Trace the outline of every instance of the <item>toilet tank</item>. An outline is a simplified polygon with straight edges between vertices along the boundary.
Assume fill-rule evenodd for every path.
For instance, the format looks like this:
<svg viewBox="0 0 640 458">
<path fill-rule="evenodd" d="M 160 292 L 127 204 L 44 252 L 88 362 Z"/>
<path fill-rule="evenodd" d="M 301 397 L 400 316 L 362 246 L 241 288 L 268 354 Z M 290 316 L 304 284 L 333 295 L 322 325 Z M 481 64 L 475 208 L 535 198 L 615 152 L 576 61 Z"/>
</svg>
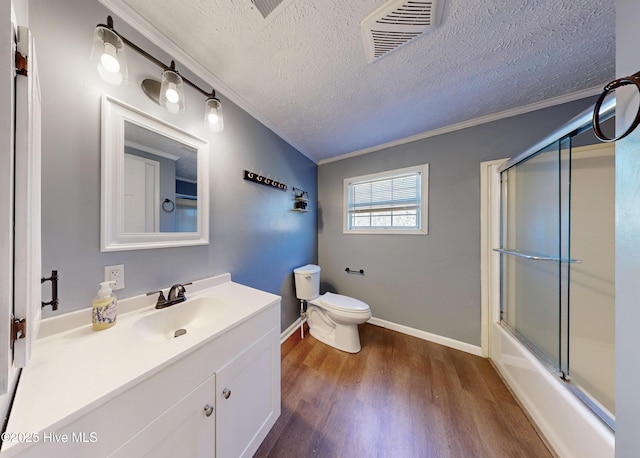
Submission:
<svg viewBox="0 0 640 458">
<path fill-rule="evenodd" d="M 312 300 L 319 296 L 320 272 L 320 266 L 309 264 L 295 269 L 294 270 L 296 293 L 297 298 L 303 300 Z"/>
</svg>

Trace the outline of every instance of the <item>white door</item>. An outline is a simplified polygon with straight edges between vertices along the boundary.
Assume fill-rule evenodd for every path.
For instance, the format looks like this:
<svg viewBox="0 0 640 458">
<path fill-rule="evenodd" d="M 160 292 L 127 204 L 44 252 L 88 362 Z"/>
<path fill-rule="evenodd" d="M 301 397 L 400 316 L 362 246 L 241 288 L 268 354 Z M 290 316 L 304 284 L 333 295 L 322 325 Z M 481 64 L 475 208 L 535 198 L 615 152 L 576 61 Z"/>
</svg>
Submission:
<svg viewBox="0 0 640 458">
<path fill-rule="evenodd" d="M 16 76 L 16 106 L 15 110 L 16 122 L 15 151 L 15 251 L 14 274 L 14 317 L 26 319 L 26 337 L 16 340 L 14 346 L 14 366 L 25 367 L 31 352 L 31 341 L 36 339 L 40 323 L 42 297 L 41 276 L 41 98 L 34 43 L 29 29 L 25 27 L 18 27 L 17 51 L 28 59 L 27 74 Z"/>
<path fill-rule="evenodd" d="M 159 162 L 130 154 L 125 154 L 124 163 L 124 215 L 123 228 L 125 234 L 134 233 L 140 233 L 157 232 L 159 227 Z"/>
<path fill-rule="evenodd" d="M 31 339 L 37 336 L 41 311 L 40 201 L 40 94 L 35 55 L 32 39 L 28 28 L 18 27 L 12 0 L 0 0 L 0 106 L 2 111 L 0 120 L 0 216 L 0 305 L 0 395 L 13 391 L 17 378 L 17 368 L 23 367 L 29 359 Z M 25 338 L 19 340 L 12 349 L 11 322 L 14 317 L 26 319 Z M 2 415 L 8 411 L 9 396 L 0 396 Z"/>
<path fill-rule="evenodd" d="M 15 50 L 15 37 L 17 33 L 15 17 L 13 13 L 13 6 L 10 0 L 0 0 L 0 108 L 1 112 L 0 119 L 0 222 L 0 340 L 0 394 L 5 394 L 15 379 L 9 345 L 10 333 L 10 322 L 13 306 L 13 243 L 14 173 L 15 89 L 14 58 Z"/>
</svg>

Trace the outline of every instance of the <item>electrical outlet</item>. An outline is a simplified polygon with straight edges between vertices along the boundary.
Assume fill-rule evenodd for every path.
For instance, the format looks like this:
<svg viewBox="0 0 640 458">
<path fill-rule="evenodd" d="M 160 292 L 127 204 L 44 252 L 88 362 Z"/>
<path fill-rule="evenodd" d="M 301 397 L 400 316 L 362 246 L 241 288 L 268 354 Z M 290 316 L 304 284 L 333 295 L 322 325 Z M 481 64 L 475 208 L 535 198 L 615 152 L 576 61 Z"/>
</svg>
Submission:
<svg viewBox="0 0 640 458">
<path fill-rule="evenodd" d="M 117 290 L 125 288 L 124 273 L 124 266 L 122 263 L 121 265 L 105 266 L 104 270 L 105 274 L 105 281 L 109 281 L 116 282 L 111 284 L 111 290 Z"/>
</svg>

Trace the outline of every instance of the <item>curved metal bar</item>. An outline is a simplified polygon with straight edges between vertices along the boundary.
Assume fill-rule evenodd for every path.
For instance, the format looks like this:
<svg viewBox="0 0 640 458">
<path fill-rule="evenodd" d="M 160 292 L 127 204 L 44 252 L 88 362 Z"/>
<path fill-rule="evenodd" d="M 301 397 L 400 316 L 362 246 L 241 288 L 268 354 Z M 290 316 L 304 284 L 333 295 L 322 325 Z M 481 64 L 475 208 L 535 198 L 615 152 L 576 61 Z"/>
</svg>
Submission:
<svg viewBox="0 0 640 458">
<path fill-rule="evenodd" d="M 527 259 L 531 260 L 540 261 L 564 262 L 567 263 L 582 263 L 582 260 L 578 259 L 569 259 L 556 257 L 542 256 L 532 254 L 516 250 L 510 250 L 498 248 L 495 248 L 492 250 L 502 254 L 506 254 Z"/>
<path fill-rule="evenodd" d="M 609 138 L 601 131 L 600 124 L 600 109 L 605 99 L 611 92 L 620 87 L 634 84 L 640 95 L 640 72 L 638 72 L 633 75 L 617 79 L 607 84 L 597 101 L 594 108 L 592 122 L 594 133 L 598 139 L 604 142 L 614 142 L 625 137 L 635 130 L 640 124 L 640 103 L 633 122 L 622 134 Z"/>
</svg>

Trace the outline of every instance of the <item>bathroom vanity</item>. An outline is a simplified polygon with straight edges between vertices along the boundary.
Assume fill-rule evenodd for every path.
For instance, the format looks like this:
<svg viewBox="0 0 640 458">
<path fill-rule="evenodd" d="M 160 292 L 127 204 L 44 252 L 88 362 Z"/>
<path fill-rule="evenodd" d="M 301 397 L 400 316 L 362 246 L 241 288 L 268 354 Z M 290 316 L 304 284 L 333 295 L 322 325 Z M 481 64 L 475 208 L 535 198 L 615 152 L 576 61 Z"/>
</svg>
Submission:
<svg viewBox="0 0 640 458">
<path fill-rule="evenodd" d="M 280 414 L 280 297 L 235 283 L 227 274 L 195 282 L 188 288 L 186 301 L 161 310 L 154 309 L 154 297 L 141 296 L 119 301 L 117 326 L 98 332 L 92 331 L 90 311 L 84 310 L 44 320 L 28 367 L 23 370 L 10 416 L 0 456 L 43 457 L 145 456 L 162 457 L 225 457 L 252 456 Z"/>
</svg>

